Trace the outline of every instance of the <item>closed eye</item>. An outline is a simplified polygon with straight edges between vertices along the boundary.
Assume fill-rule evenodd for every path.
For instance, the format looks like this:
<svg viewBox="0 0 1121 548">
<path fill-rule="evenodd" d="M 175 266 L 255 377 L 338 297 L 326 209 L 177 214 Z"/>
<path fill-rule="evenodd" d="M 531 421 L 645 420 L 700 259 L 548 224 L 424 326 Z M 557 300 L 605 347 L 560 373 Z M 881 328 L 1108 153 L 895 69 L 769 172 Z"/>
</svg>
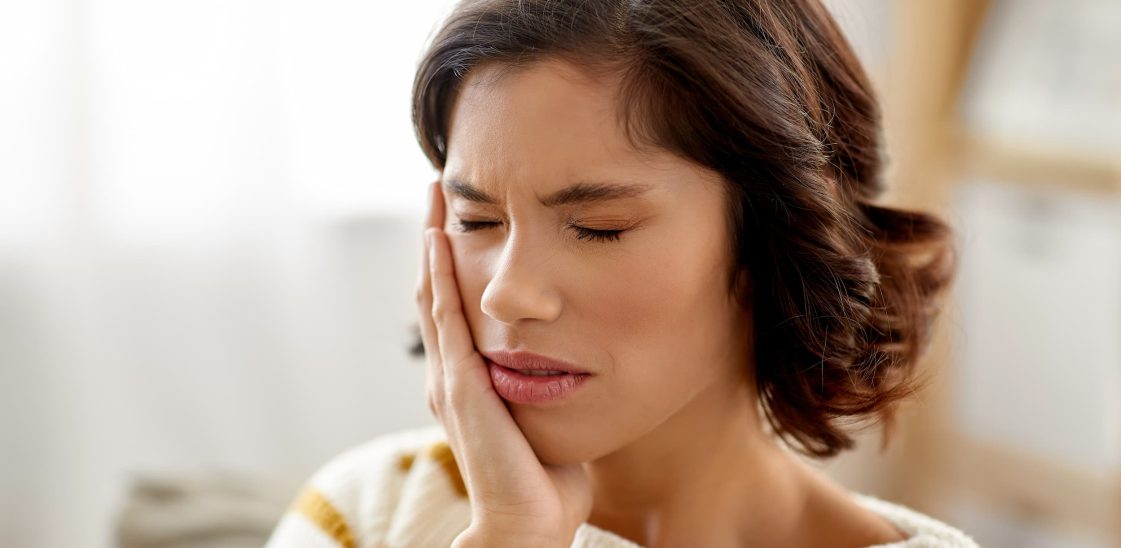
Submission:
<svg viewBox="0 0 1121 548">
<path fill-rule="evenodd" d="M 591 229 L 570 224 L 569 227 L 575 231 L 577 239 L 588 241 L 597 241 L 601 242 L 616 241 L 620 240 L 624 229 L 611 230 Z M 500 224 L 499 222 L 481 221 L 473 221 L 459 220 L 457 223 L 459 232 L 470 232 Z"/>
</svg>

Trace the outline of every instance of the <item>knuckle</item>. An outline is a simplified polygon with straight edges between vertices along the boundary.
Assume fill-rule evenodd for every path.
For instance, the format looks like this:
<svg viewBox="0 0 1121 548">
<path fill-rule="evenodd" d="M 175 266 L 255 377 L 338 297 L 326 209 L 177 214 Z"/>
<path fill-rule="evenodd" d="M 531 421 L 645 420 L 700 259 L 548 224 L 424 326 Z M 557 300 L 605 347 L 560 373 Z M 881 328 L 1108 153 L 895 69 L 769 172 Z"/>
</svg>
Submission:
<svg viewBox="0 0 1121 548">
<path fill-rule="evenodd" d="M 437 322 L 444 323 L 450 318 L 454 312 L 446 303 L 438 302 L 432 305 L 432 316 Z"/>
<path fill-rule="evenodd" d="M 430 410 L 437 418 L 442 417 L 443 400 L 438 390 L 428 390 L 427 403 Z"/>
</svg>

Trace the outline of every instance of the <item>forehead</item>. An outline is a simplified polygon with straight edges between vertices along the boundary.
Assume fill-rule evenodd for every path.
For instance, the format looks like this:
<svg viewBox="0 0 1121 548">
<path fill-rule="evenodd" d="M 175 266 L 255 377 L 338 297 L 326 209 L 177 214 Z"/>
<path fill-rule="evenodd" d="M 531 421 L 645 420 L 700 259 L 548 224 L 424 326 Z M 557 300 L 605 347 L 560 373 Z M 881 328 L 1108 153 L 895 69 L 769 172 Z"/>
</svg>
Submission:
<svg viewBox="0 0 1121 548">
<path fill-rule="evenodd" d="M 604 77 L 594 78 L 570 63 L 559 60 L 545 60 L 511 70 L 499 65 L 485 65 L 472 70 L 464 83 L 452 111 L 449 130 L 447 171 L 459 174 L 469 170 L 477 180 L 492 175 L 505 177 L 523 175 L 536 177 L 545 172 L 561 177 L 585 176 L 589 170 L 614 169 L 648 161 L 649 151 L 635 150 L 620 126 L 616 102 L 617 79 Z"/>
</svg>

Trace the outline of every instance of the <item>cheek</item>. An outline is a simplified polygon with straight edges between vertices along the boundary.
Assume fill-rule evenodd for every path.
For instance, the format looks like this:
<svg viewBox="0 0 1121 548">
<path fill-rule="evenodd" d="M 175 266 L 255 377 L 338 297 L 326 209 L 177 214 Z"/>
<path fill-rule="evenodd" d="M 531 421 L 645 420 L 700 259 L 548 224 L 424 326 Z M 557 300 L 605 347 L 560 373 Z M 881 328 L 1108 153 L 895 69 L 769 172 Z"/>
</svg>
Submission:
<svg viewBox="0 0 1121 548">
<path fill-rule="evenodd" d="M 600 275 L 588 278 L 593 282 L 586 285 L 580 297 L 583 301 L 587 302 L 594 312 L 594 317 L 589 319 L 600 329 L 609 331 L 609 340 L 614 340 L 618 337 L 629 338 L 635 337 L 642 338 L 649 332 L 649 327 L 659 322 L 659 318 L 666 313 L 662 306 L 673 298 L 664 292 L 675 290 L 664 273 L 658 271 L 659 262 L 653 257 L 644 256 L 638 259 L 616 264 L 609 275 Z"/>
<path fill-rule="evenodd" d="M 660 246 L 619 265 L 617 270 L 594 286 L 595 294 L 586 296 L 595 304 L 596 315 L 594 335 L 610 354 L 615 369 L 616 394 L 629 402 L 623 407 L 635 410 L 639 416 L 656 417 L 672 411 L 719 375 L 729 342 L 728 335 L 731 320 L 724 307 L 721 249 L 695 244 L 706 240 L 690 239 L 692 245 Z"/>
<path fill-rule="evenodd" d="M 663 246 L 635 256 L 634 260 L 618 263 L 609 276 L 597 276 L 600 281 L 589 286 L 594 293 L 584 296 L 596 306 L 599 323 L 613 332 L 610 340 L 621 341 L 614 347 L 653 353 L 678 348 L 684 349 L 697 342 L 711 341 L 711 337 L 700 336 L 700 341 L 695 334 L 709 331 L 722 319 L 719 312 L 721 289 L 718 262 L 712 253 L 695 245 L 681 247 Z M 684 249 L 689 252 L 674 251 Z"/>
</svg>

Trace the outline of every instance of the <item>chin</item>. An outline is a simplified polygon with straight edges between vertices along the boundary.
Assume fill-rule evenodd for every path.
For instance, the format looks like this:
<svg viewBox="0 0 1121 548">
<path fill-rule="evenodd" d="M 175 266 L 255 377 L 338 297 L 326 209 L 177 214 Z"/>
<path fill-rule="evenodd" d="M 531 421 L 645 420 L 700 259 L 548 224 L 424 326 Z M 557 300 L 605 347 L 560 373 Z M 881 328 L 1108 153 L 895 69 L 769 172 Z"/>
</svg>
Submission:
<svg viewBox="0 0 1121 548">
<path fill-rule="evenodd" d="M 544 464 L 559 466 L 577 464 L 594 460 L 609 452 L 609 449 L 601 446 L 601 432 L 608 429 L 601 425 L 595 430 L 590 430 L 585 421 L 573 421 L 551 420 L 541 417 L 527 417 L 523 414 L 515 413 L 515 420 L 540 461 Z M 582 423 L 585 426 L 574 426 Z"/>
</svg>

